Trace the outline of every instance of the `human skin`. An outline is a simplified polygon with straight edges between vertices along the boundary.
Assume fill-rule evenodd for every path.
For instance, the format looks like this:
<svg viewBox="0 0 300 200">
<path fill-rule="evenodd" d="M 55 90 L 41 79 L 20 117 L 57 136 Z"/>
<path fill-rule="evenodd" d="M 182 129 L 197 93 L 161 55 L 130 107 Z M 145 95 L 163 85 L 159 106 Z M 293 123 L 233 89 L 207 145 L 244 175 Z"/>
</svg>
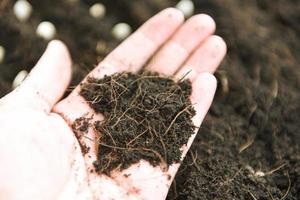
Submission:
<svg viewBox="0 0 300 200">
<path fill-rule="evenodd" d="M 87 137 L 78 141 L 70 127 L 74 120 L 83 116 L 88 117 L 93 116 L 93 120 L 100 120 L 103 116 L 95 114 L 79 94 L 80 86 L 76 87 L 70 95 L 64 99 L 60 100 L 66 89 L 71 78 L 71 60 L 68 50 L 61 41 L 52 41 L 39 61 L 22 84 L 11 93 L 0 99 L 0 199 L 10 200 L 21 199 L 85 199 L 164 199 L 180 164 L 178 163 L 172 165 L 167 169 L 162 166 L 153 167 L 147 162 L 143 160 L 122 171 L 113 171 L 111 177 L 94 173 L 92 162 L 96 159 L 97 151 L 96 136 L 91 128 L 88 132 Z M 199 127 L 212 102 L 216 87 L 216 79 L 212 74 L 217 68 L 226 53 L 226 45 L 221 37 L 213 35 L 215 28 L 215 24 L 212 18 L 203 14 L 196 15 L 184 22 L 184 17 L 177 9 L 169 8 L 162 11 L 148 21 L 107 56 L 89 75 L 100 78 L 118 72 L 127 71 L 136 72 L 143 67 L 150 70 L 179 79 L 189 72 L 186 77 L 192 81 L 192 92 L 190 99 L 196 111 L 196 115 L 193 119 L 195 126 Z M 195 136 L 197 129 L 186 146 L 182 147 L 184 158 Z M 84 156 L 81 152 L 79 143 L 84 144 L 91 149 Z"/>
</svg>

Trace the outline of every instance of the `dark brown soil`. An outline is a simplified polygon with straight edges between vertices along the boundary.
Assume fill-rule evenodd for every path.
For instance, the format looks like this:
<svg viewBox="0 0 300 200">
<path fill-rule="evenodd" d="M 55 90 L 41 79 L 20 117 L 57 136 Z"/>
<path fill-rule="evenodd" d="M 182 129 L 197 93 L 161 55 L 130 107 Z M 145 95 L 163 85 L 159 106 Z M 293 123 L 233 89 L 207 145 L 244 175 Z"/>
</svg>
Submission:
<svg viewBox="0 0 300 200">
<path fill-rule="evenodd" d="M 74 131 L 75 135 L 78 140 L 84 139 L 83 136 L 84 138 L 88 131 L 88 130 L 92 125 L 90 121 L 91 121 L 92 118 L 81 117 L 77 119 L 76 119 L 72 125 L 72 130 Z M 81 150 L 84 155 L 89 152 L 90 148 L 86 145 L 79 142 L 79 144 L 81 148 Z"/>
<path fill-rule="evenodd" d="M 81 89 L 80 93 L 95 111 L 97 113 L 101 113 L 104 117 L 104 121 L 96 121 L 93 126 L 98 135 L 96 136 L 98 144 L 98 159 L 93 163 L 97 172 L 109 175 L 111 171 L 116 169 L 121 170 L 125 169 L 143 159 L 150 162 L 154 166 L 162 164 L 165 168 L 175 162 L 179 162 L 182 154 L 180 148 L 187 143 L 188 139 L 194 132 L 194 127 L 191 118 L 194 116 L 195 112 L 189 98 L 191 91 L 191 85 L 188 80 L 184 80 L 176 82 L 170 78 L 162 77 L 155 73 L 147 72 L 140 72 L 136 74 L 128 73 L 121 73 L 99 79 L 89 77 L 85 83 L 81 85 Z M 86 130 L 87 124 L 84 120 L 80 127 Z"/>
<path fill-rule="evenodd" d="M 196 13 L 204 12 L 213 16 L 217 23 L 217 33 L 224 38 L 228 46 L 228 54 L 217 74 L 219 85 L 216 98 L 209 113 L 206 118 L 193 145 L 176 178 L 176 185 L 171 188 L 168 199 L 288 199 L 294 200 L 300 199 L 300 152 L 299 148 L 300 138 L 300 103 L 300 73 L 299 69 L 300 37 L 299 22 L 300 17 L 299 0 L 254 0 L 250 1 L 238 0 L 195 0 Z M 64 40 L 71 49 L 74 60 L 74 76 L 72 85 L 77 84 L 82 77 L 118 43 L 109 33 L 114 23 L 121 22 L 127 22 L 135 29 L 144 21 L 159 10 L 168 6 L 174 5 L 178 1 L 172 0 L 159 1 L 155 0 L 134 1 L 120 0 L 113 1 L 107 0 L 100 1 L 105 4 L 108 10 L 107 16 L 101 20 L 97 20 L 89 16 L 87 7 L 97 1 L 94 0 L 83 0 L 76 4 L 71 5 L 68 1 L 48 0 L 30 0 L 34 8 L 33 15 L 27 23 L 19 23 L 12 14 L 12 0 L 1 0 L 0 5 L 0 44 L 6 48 L 6 56 L 4 62 L 0 64 L 0 97 L 10 91 L 12 81 L 17 73 L 23 69 L 30 70 L 42 53 L 46 42 L 36 37 L 35 33 L 36 25 L 42 20 L 50 20 L 55 24 L 58 30 L 58 38 Z"/>
<path fill-rule="evenodd" d="M 214 16 L 219 26 L 219 33 L 223 35 L 228 45 L 228 54 L 226 59 L 217 75 L 219 82 L 217 96 L 208 115 L 203 124 L 188 156 L 185 160 L 175 180 L 176 184 L 169 193 L 168 199 L 296 199 L 300 199 L 300 102 L 300 91 L 299 56 L 299 27 L 295 20 L 300 17 L 299 2 L 293 1 L 234 1 L 230 0 L 223 4 L 219 1 L 214 1 L 198 3 L 198 6 Z"/>
</svg>

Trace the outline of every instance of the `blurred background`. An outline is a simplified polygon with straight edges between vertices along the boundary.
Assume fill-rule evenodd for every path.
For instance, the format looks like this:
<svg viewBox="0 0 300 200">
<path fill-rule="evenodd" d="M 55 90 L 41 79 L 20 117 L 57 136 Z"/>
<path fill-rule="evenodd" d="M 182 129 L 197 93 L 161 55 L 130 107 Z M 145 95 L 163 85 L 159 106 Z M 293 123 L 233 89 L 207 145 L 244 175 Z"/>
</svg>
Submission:
<svg viewBox="0 0 300 200">
<path fill-rule="evenodd" d="M 188 18 L 191 14 L 206 13 L 212 16 L 217 24 L 217 34 L 223 37 L 228 47 L 228 53 L 220 68 L 215 74 L 218 80 L 218 90 L 213 104 L 187 157 L 184 161 L 169 192 L 168 199 L 288 199 L 295 200 L 300 198 L 300 74 L 299 70 L 300 50 L 300 1 L 296 0 L 189 0 L 45 0 L 18 0 L 0 0 L 0 97 L 4 96 L 23 80 L 42 54 L 49 40 L 53 38 L 63 40 L 70 49 L 74 63 L 72 85 L 76 85 L 97 63 L 133 31 L 154 14 L 167 7 L 176 7 L 183 11 Z"/>
</svg>

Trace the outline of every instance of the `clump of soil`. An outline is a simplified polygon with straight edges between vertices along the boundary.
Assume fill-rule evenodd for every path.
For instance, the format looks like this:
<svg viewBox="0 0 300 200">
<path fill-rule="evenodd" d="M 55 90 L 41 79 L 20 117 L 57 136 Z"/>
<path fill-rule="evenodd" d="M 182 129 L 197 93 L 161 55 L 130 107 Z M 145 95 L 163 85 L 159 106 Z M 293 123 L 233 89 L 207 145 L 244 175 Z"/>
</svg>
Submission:
<svg viewBox="0 0 300 200">
<path fill-rule="evenodd" d="M 91 124 L 90 122 L 91 118 L 79 117 L 81 118 L 76 119 L 72 125 L 72 130 L 74 131 L 75 135 L 79 141 L 85 134 L 87 134 L 89 128 Z M 89 152 L 90 148 L 85 144 L 79 142 L 79 144 L 81 148 L 81 150 L 84 155 Z"/>
<path fill-rule="evenodd" d="M 177 82 L 170 78 L 160 76 L 156 73 L 148 72 L 142 72 L 135 74 L 127 72 L 125 73 L 119 73 L 99 79 L 89 77 L 86 82 L 82 84 L 80 93 L 95 111 L 104 115 L 104 121 L 95 121 L 94 128 L 98 134 L 98 159 L 94 163 L 97 172 L 109 175 L 112 170 L 117 169 L 122 170 L 143 159 L 149 161 L 154 167 L 162 163 L 166 167 L 175 162 L 179 162 L 182 154 L 180 148 L 185 144 L 193 133 L 195 128 L 191 119 L 196 114 L 189 99 L 191 92 L 191 83 L 187 80 L 181 80 Z"/>
</svg>

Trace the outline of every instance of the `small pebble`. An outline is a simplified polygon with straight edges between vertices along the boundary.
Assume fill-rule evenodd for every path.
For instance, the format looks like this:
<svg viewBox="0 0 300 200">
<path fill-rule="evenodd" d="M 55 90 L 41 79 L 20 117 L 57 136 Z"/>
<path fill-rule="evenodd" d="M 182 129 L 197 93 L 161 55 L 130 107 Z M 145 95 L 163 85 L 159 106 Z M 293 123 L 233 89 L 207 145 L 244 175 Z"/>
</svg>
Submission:
<svg viewBox="0 0 300 200">
<path fill-rule="evenodd" d="M 121 40 L 125 39 L 127 37 L 131 34 L 132 30 L 130 26 L 126 23 L 119 23 L 115 25 L 112 30 L 112 34 L 116 39 Z"/>
<path fill-rule="evenodd" d="M 23 70 L 18 73 L 13 81 L 12 86 L 13 89 L 17 88 L 24 80 L 27 76 L 28 74 L 29 73 L 25 70 Z"/>
<path fill-rule="evenodd" d="M 56 33 L 56 29 L 54 25 L 50 22 L 46 21 L 42 21 L 44 22 L 41 22 L 38 26 L 36 31 L 37 35 L 45 39 L 45 40 L 49 40 L 53 39 Z"/>
<path fill-rule="evenodd" d="M 181 2 L 180 0 L 176 6 L 176 8 L 180 10 L 184 15 L 186 18 L 191 16 L 192 14 L 193 16 L 194 10 L 194 5 L 193 1 L 189 0 L 181 0 Z"/>
<path fill-rule="evenodd" d="M 260 177 L 266 176 L 265 175 L 265 173 L 261 171 L 256 171 L 255 174 L 255 176 Z"/>
<path fill-rule="evenodd" d="M 99 19 L 105 16 L 106 9 L 104 5 L 100 3 L 95 3 L 97 4 L 92 5 L 89 10 L 90 15 L 95 18 L 99 18 Z"/>
<path fill-rule="evenodd" d="M 14 4 L 13 11 L 18 20 L 23 22 L 27 20 L 30 16 L 32 12 L 32 7 L 30 3 L 28 1 L 24 0 L 19 0 Z"/>
<path fill-rule="evenodd" d="M 2 63 L 4 59 L 5 55 L 5 48 L 4 47 L 0 45 L 0 63 Z"/>
</svg>

